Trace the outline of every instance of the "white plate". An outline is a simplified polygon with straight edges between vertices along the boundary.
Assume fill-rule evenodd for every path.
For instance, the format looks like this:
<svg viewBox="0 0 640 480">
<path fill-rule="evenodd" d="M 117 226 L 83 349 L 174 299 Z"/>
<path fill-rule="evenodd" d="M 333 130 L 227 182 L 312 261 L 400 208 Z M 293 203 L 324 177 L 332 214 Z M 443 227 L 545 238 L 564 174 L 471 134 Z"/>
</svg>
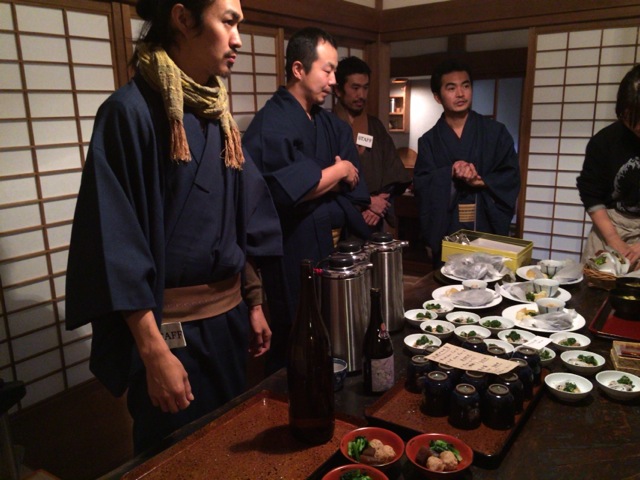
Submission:
<svg viewBox="0 0 640 480">
<path fill-rule="evenodd" d="M 526 300 L 522 300 L 512 295 L 508 292 L 499 284 L 497 290 L 503 297 L 516 302 L 523 303 L 532 303 Z M 557 299 L 562 301 L 566 303 L 571 299 L 571 295 L 566 289 L 559 288 L 557 294 L 551 298 Z M 519 282 L 514 285 L 521 283 L 527 283 L 525 282 Z"/>
<path fill-rule="evenodd" d="M 535 265 L 525 266 L 519 267 L 516 271 L 516 275 L 525 280 L 530 281 L 534 279 L 527 276 L 527 272 L 531 269 L 539 269 L 539 267 Z M 568 281 L 559 281 L 561 285 L 570 285 L 580 283 L 583 279 L 582 274 L 579 279 L 570 282 Z"/>
<path fill-rule="evenodd" d="M 446 277 L 453 280 L 461 282 L 468 279 L 445 273 L 444 269 L 444 265 L 442 268 L 441 266 L 441 274 Z M 497 274 L 492 277 L 479 279 L 479 280 L 483 280 L 487 282 L 493 282 L 501 279 L 505 275 L 501 275 Z"/>
<path fill-rule="evenodd" d="M 451 301 L 450 297 L 445 294 L 451 289 L 454 288 L 460 291 L 464 288 L 460 285 L 449 285 L 447 286 L 439 287 L 433 291 L 432 295 L 434 299 L 443 300 L 447 300 L 453 304 L 455 308 L 460 308 L 466 310 L 473 310 L 489 308 L 500 304 L 502 300 L 502 296 L 496 294 L 494 290 L 487 288 L 488 291 L 497 296 L 496 298 L 487 304 L 479 306 L 472 306 L 457 304 Z"/>
<path fill-rule="evenodd" d="M 517 312 L 524 308 L 537 311 L 539 307 L 534 303 L 530 303 L 526 304 L 521 304 L 510 306 L 502 311 L 502 316 L 513 320 L 516 328 L 537 332 L 550 333 L 558 332 L 558 330 L 543 329 L 524 325 L 521 321 L 516 319 Z M 576 312 L 576 316 L 573 320 L 573 325 L 570 329 L 562 330 L 560 331 L 576 331 L 585 326 L 586 322 L 584 317 Z"/>
</svg>

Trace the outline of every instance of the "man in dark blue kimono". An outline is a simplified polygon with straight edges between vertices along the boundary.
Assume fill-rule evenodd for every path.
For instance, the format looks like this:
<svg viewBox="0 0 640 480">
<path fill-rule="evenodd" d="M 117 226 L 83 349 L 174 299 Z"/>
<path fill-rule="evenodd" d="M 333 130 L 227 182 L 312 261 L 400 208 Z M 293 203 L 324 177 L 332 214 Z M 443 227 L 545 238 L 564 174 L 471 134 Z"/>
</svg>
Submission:
<svg viewBox="0 0 640 480">
<path fill-rule="evenodd" d="M 513 139 L 504 125 L 471 110 L 472 96 L 472 81 L 469 68 L 454 61 L 446 61 L 436 68 L 431 79 L 431 88 L 437 102 L 443 106 L 444 112 L 434 127 L 423 135 L 418 141 L 418 154 L 414 170 L 414 189 L 418 204 L 421 235 L 431 250 L 434 266 L 441 266 L 441 243 L 444 236 L 462 229 L 466 229 L 508 236 L 520 187 L 520 174 L 518 157 L 515 151 Z"/>
<path fill-rule="evenodd" d="M 257 114 L 244 135 L 243 143 L 264 176 L 279 214 L 284 238 L 284 258 L 281 271 L 274 276 L 281 282 L 278 286 L 282 294 L 268 299 L 273 339 L 268 371 L 284 366 L 288 332 L 298 304 L 300 261 L 305 258 L 318 261 L 328 256 L 334 250 L 334 240 L 353 236 L 368 239 L 369 231 L 360 211 L 369 204 L 369 192 L 358 171 L 358 155 L 349 125 L 322 109 L 321 105 L 335 84 L 335 71 L 338 62 L 335 42 L 330 35 L 320 29 L 308 28 L 298 32 L 289 40 L 286 57 L 287 86 L 280 88 Z"/>
<path fill-rule="evenodd" d="M 134 422 L 134 441 L 136 453 L 148 449 L 176 429 L 195 420 L 240 394 L 245 388 L 247 350 L 259 356 L 269 349 L 271 333 L 262 310 L 262 291 L 253 266 L 281 255 L 282 243 L 277 214 L 261 174 L 241 150 L 239 131 L 229 112 L 227 93 L 219 76 L 228 74 L 241 44 L 237 26 L 243 18 L 239 0 L 194 3 L 191 10 L 176 2 L 162 23 L 151 22 L 145 38 L 138 44 L 135 56 L 137 72 L 133 80 L 113 94 L 98 110 L 80 189 L 72 233 L 67 274 L 66 319 L 68 330 L 90 323 L 93 329 L 90 369 L 116 397 L 128 390 L 127 403 Z M 137 6 L 140 17 L 155 20 L 158 2 L 143 0 Z"/>
</svg>

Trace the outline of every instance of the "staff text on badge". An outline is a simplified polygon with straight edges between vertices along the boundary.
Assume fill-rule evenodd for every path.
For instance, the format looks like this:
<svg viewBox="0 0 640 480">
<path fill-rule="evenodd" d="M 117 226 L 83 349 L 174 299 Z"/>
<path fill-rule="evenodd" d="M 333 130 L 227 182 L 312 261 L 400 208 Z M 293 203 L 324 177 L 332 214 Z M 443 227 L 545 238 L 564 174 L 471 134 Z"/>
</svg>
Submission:
<svg viewBox="0 0 640 480">
<path fill-rule="evenodd" d="M 356 143 L 357 145 L 362 146 L 366 148 L 372 148 L 373 140 L 373 136 L 367 134 L 359 133 L 357 135 Z"/>
</svg>

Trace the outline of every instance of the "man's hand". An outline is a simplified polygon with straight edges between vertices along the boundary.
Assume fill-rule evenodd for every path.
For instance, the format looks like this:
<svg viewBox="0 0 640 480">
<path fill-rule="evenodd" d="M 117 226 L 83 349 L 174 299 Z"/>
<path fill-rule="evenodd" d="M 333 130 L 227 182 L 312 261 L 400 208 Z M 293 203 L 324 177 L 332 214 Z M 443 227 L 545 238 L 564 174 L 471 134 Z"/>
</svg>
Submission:
<svg viewBox="0 0 640 480">
<path fill-rule="evenodd" d="M 381 217 L 383 217 L 391 206 L 390 202 L 388 200 L 391 194 L 387 193 L 382 193 L 370 197 L 371 201 L 369 208 L 373 213 Z"/>
<path fill-rule="evenodd" d="M 355 188 L 359 181 L 359 172 L 355 165 L 349 161 L 341 159 L 340 156 L 335 156 L 335 165 L 339 167 L 342 173 L 342 181 L 348 184 L 351 190 Z"/>
<path fill-rule="evenodd" d="M 156 324 L 155 318 L 151 310 L 128 312 L 125 316 L 125 320 L 133 336 L 141 358 L 145 366 L 148 392 L 151 401 L 154 406 L 158 407 L 164 412 L 174 413 L 187 408 L 194 399 L 186 370 L 178 359 L 170 350 L 163 338 Z"/>
<path fill-rule="evenodd" d="M 469 185 L 473 187 L 483 187 L 486 185 L 479 174 L 478 174 L 474 164 L 467 162 L 463 160 L 458 160 L 453 164 L 452 169 L 452 176 L 463 181 Z"/>
<path fill-rule="evenodd" d="M 151 401 L 154 406 L 158 407 L 164 412 L 176 413 L 180 410 L 186 409 L 194 399 L 188 379 L 188 376 L 181 362 L 168 349 L 165 353 L 158 355 L 151 359 L 147 358 L 145 362 L 148 391 Z"/>
<path fill-rule="evenodd" d="M 362 215 L 365 222 L 368 226 L 375 227 L 380 221 L 382 217 L 376 214 L 372 211 L 369 209 L 362 211 Z"/>
<path fill-rule="evenodd" d="M 270 348 L 272 333 L 267 322 L 261 305 L 257 305 L 250 308 L 249 314 L 250 324 L 252 330 L 249 351 L 254 357 L 258 357 L 267 352 Z"/>
</svg>

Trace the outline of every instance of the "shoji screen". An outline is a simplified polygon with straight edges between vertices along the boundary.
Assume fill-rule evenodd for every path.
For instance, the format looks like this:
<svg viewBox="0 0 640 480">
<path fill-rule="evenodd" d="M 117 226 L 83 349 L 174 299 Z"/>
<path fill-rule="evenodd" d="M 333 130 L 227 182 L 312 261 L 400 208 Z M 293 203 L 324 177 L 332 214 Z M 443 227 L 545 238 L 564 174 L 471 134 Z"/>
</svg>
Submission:
<svg viewBox="0 0 640 480">
<path fill-rule="evenodd" d="M 94 113 L 98 106 L 115 87 L 110 34 L 110 5 L 97 3 L 93 12 L 2 2 L 0 6 L 0 211 L 0 276 L 2 284 L 0 335 L 0 376 L 8 380 L 16 378 L 27 383 L 27 394 L 21 407 L 32 404 L 90 378 L 87 362 L 91 329 L 66 332 L 64 326 L 64 286 L 69 235 L 85 150 L 90 138 Z"/>
<path fill-rule="evenodd" d="M 600 26 L 594 29 L 557 32 L 543 28 L 535 32 L 534 68 L 529 74 L 531 84 L 528 90 L 531 107 L 531 119 L 523 237 L 534 242 L 533 258 L 572 258 L 579 260 L 584 241 L 591 228 L 590 218 L 585 213 L 576 188 L 576 178 L 582 166 L 586 144 L 592 135 L 615 120 L 615 101 L 618 84 L 624 75 L 640 58 L 638 21 L 632 25 Z"/>
</svg>

